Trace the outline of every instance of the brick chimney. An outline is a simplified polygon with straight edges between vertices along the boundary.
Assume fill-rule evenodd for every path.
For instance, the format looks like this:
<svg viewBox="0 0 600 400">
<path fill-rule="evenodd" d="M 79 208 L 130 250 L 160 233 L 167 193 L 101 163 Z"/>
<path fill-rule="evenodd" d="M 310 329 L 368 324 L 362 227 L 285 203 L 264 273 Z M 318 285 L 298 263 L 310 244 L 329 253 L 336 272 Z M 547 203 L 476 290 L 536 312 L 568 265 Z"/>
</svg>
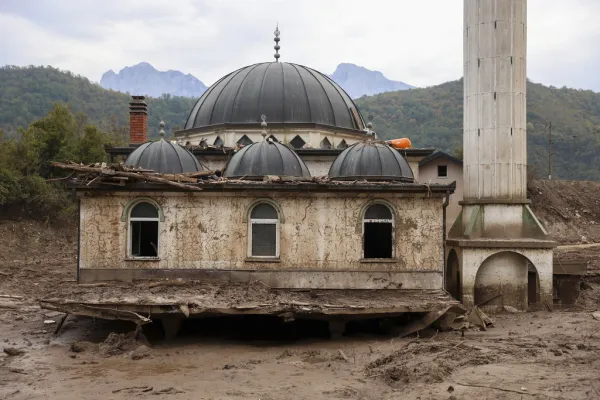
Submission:
<svg viewBox="0 0 600 400">
<path fill-rule="evenodd" d="M 130 146 L 136 146 L 145 143 L 147 140 L 147 120 L 148 108 L 144 96 L 132 96 L 129 109 L 130 111 Z"/>
</svg>

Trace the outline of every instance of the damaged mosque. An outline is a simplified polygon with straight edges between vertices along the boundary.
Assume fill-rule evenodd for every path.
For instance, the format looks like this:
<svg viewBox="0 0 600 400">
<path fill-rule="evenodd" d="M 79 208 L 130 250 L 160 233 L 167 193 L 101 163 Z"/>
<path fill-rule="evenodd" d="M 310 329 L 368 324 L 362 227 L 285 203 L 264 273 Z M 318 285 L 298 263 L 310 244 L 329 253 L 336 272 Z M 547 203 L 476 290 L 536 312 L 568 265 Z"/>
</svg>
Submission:
<svg viewBox="0 0 600 400">
<path fill-rule="evenodd" d="M 343 332 L 346 320 L 400 315 L 409 312 L 442 314 L 452 308 L 476 304 L 500 291 L 503 303 L 525 310 L 530 301 L 552 301 L 552 242 L 529 208 L 525 195 L 524 152 L 525 35 L 512 35 L 525 25 L 525 1 L 507 0 L 494 10 L 474 10 L 467 5 L 480 1 L 467 0 L 465 90 L 465 124 L 465 197 L 463 209 L 452 229 L 446 226 L 446 208 L 457 184 L 433 184 L 418 181 L 418 163 L 435 150 L 393 146 L 378 139 L 370 121 L 365 123 L 355 102 L 329 77 L 308 67 L 279 60 L 279 29 L 275 33 L 275 60 L 240 68 L 217 81 L 198 100 L 174 140 L 147 141 L 147 107 L 142 96 L 133 96 L 130 106 L 130 147 L 106 149 L 113 160 L 127 157 L 120 171 L 71 166 L 82 174 L 68 185 L 79 202 L 79 237 L 78 284 L 115 282 L 103 297 L 74 290 L 69 295 L 43 300 L 42 307 L 78 314 L 127 319 L 140 324 L 148 322 L 147 314 L 162 321 L 166 331 L 175 333 L 182 318 L 203 314 L 273 314 L 287 319 L 316 317 L 328 320 L 332 334 Z M 193 287 L 209 282 L 223 286 L 260 284 L 261 290 L 272 290 L 267 298 L 233 301 Z M 158 296 L 139 286 L 133 292 L 118 285 L 140 285 L 149 281 L 189 282 L 185 289 L 176 287 Z M 503 136 L 507 149 L 490 149 L 487 140 Z M 485 113 L 485 119 L 468 115 L 498 108 L 520 113 Z M 497 46 L 485 48 L 483 34 L 496 35 Z M 504 85 L 490 74 L 500 74 L 514 84 Z M 489 27 L 490 20 L 503 27 L 502 33 Z M 528 280 L 533 270 L 534 297 L 528 295 L 532 285 Z M 476 40 L 468 33 L 475 29 L 483 30 Z M 469 55 L 481 59 L 476 69 Z M 502 63 L 501 71 L 486 63 Z M 483 89 L 485 79 L 495 82 Z"/>
</svg>

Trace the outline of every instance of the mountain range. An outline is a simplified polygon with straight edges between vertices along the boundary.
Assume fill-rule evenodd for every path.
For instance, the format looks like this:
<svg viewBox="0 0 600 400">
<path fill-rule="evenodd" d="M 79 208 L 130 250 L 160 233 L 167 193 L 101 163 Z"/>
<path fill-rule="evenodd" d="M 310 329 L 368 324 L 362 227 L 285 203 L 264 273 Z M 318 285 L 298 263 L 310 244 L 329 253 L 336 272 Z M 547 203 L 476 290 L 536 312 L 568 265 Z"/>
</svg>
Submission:
<svg viewBox="0 0 600 400">
<path fill-rule="evenodd" d="M 205 84 L 193 75 L 172 70 L 166 71 L 159 71 L 146 61 L 141 63 L 123 68 L 117 73 L 111 70 L 104 73 L 99 84 L 104 88 L 131 94 L 137 94 L 158 97 L 165 93 L 175 96 L 199 98 L 207 88 Z M 380 71 L 372 71 L 363 67 L 348 63 L 341 63 L 329 77 L 337 83 L 353 98 L 357 98 L 386 92 L 409 89 L 414 87 L 402 82 L 389 80 Z"/>
<path fill-rule="evenodd" d="M 548 137 L 547 122 L 552 122 L 553 179 L 600 180 L 600 93 L 564 88 L 560 88 L 527 82 L 527 106 L 528 158 L 531 169 L 539 176 L 547 176 Z M 86 78 L 51 67 L 7 67 L 0 67 L 0 129 L 7 137 L 19 137 L 19 127 L 25 127 L 45 116 L 58 103 L 70 104 L 71 110 L 82 120 L 126 141 L 128 136 L 128 111 L 129 95 L 105 89 Z M 363 116 L 373 114 L 374 129 L 382 139 L 409 137 L 416 148 L 430 147 L 459 155 L 462 147 L 463 97 L 463 81 L 457 80 L 432 87 L 383 93 L 359 98 L 356 103 Z M 159 120 L 165 120 L 168 134 L 183 127 L 196 98 L 164 95 L 159 97 L 148 97 L 148 133 L 151 138 L 158 138 Z"/>
<path fill-rule="evenodd" d="M 116 74 L 112 69 L 104 73 L 100 81 L 100 85 L 104 88 L 131 94 L 136 94 L 154 97 L 159 97 L 163 94 L 169 94 L 174 96 L 191 97 L 198 98 L 206 91 L 207 87 L 202 81 L 190 74 L 185 74 L 179 71 L 172 70 L 164 71 L 159 71 L 150 64 L 145 62 L 142 62 L 133 66 L 129 66 L 122 69 Z"/>
<path fill-rule="evenodd" d="M 369 96 L 387 92 L 411 89 L 415 87 L 402 82 L 390 80 L 385 77 L 380 71 L 372 71 L 363 67 L 348 63 L 343 63 L 338 65 L 334 73 L 328 76 L 345 90 L 349 94 L 351 98 L 356 99 L 363 96 Z"/>
</svg>

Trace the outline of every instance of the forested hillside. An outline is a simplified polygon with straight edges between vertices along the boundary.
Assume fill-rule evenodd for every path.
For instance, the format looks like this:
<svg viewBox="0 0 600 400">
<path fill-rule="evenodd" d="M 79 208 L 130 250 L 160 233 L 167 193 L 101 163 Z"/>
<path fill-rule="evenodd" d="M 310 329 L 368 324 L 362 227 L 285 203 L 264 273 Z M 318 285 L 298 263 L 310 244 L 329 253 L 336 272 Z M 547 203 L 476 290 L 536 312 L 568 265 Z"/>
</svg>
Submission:
<svg viewBox="0 0 600 400">
<path fill-rule="evenodd" d="M 83 113 L 89 118 L 88 122 L 106 132 L 126 134 L 128 130 L 128 106 L 130 95 L 105 89 L 83 77 L 51 67 L 22 67 L 6 66 L 0 68 L 0 127 L 7 136 L 14 136 L 18 127 L 26 127 L 36 120 L 45 116 L 52 109 L 55 103 L 69 104 L 74 113 Z M 169 133 L 182 127 L 196 99 L 164 95 L 158 98 L 147 98 L 149 109 L 148 130 L 151 137 L 157 137 L 160 119 L 164 120 Z"/>
<path fill-rule="evenodd" d="M 129 95 L 104 89 L 86 78 L 50 67 L 0 67 L 0 128 L 7 137 L 15 137 L 18 127 L 25 127 L 48 114 L 56 103 L 68 104 L 77 119 L 87 115 L 86 124 L 95 126 L 115 140 L 127 140 Z M 546 124 L 551 121 L 553 126 L 553 177 L 563 179 L 600 179 L 600 94 L 588 91 L 549 87 L 529 82 L 528 87 L 528 158 L 538 176 L 547 176 L 547 148 L 548 142 Z M 453 81 L 435 87 L 384 93 L 370 97 L 363 97 L 356 101 L 364 117 L 373 114 L 374 129 L 384 138 L 410 137 L 415 147 L 435 147 L 455 154 L 462 146 L 462 81 Z M 169 133 L 182 127 L 196 99 L 166 95 L 159 98 L 148 98 L 149 110 L 148 130 L 151 137 L 157 137 L 159 120 L 164 119 Z"/>
<path fill-rule="evenodd" d="M 539 84 L 528 82 L 527 92 L 528 100 L 528 160 L 539 177 L 547 176 L 548 166 L 548 135 L 546 124 L 552 121 L 553 157 L 553 178 L 563 179 L 600 180 L 600 94 L 589 91 L 549 87 Z M 373 114 L 374 129 L 383 138 L 409 137 L 415 147 L 433 147 L 455 154 L 462 146 L 463 90 L 462 80 L 445 83 L 434 87 L 386 93 L 370 97 L 363 97 L 356 101 L 363 115 Z"/>
</svg>

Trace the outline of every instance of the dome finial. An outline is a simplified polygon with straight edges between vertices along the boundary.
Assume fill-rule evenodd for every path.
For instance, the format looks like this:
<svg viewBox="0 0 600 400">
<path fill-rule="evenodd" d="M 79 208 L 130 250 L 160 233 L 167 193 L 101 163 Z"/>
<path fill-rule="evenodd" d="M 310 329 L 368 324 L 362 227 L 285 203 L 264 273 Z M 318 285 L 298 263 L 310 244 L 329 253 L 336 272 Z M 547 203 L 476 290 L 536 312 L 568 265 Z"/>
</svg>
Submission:
<svg viewBox="0 0 600 400">
<path fill-rule="evenodd" d="M 159 132 L 162 141 L 163 138 L 164 140 L 165 133 L 164 129 L 165 125 L 165 123 L 162 119 L 159 124 L 160 129 Z"/>
<path fill-rule="evenodd" d="M 372 119 L 373 121 L 373 115 L 369 115 L 368 117 L 368 121 L 369 121 L 366 125 L 366 134 L 372 138 L 376 139 L 377 138 L 376 133 L 372 130 L 373 126 Z"/>
<path fill-rule="evenodd" d="M 275 44 L 274 48 L 276 51 L 275 55 L 274 56 L 277 63 L 280 56 L 279 52 L 280 48 L 279 43 L 280 40 L 279 35 L 280 37 L 280 32 L 278 28 L 278 22 L 276 28 L 275 32 L 274 30 L 275 39 L 274 37 Z"/>
<path fill-rule="evenodd" d="M 266 140 L 265 139 L 268 134 L 267 129 L 266 131 L 267 125 L 266 118 L 267 118 L 265 114 L 262 114 L 261 117 L 262 122 L 261 123 L 262 131 L 261 133 L 263 137 L 263 140 Z"/>
</svg>

